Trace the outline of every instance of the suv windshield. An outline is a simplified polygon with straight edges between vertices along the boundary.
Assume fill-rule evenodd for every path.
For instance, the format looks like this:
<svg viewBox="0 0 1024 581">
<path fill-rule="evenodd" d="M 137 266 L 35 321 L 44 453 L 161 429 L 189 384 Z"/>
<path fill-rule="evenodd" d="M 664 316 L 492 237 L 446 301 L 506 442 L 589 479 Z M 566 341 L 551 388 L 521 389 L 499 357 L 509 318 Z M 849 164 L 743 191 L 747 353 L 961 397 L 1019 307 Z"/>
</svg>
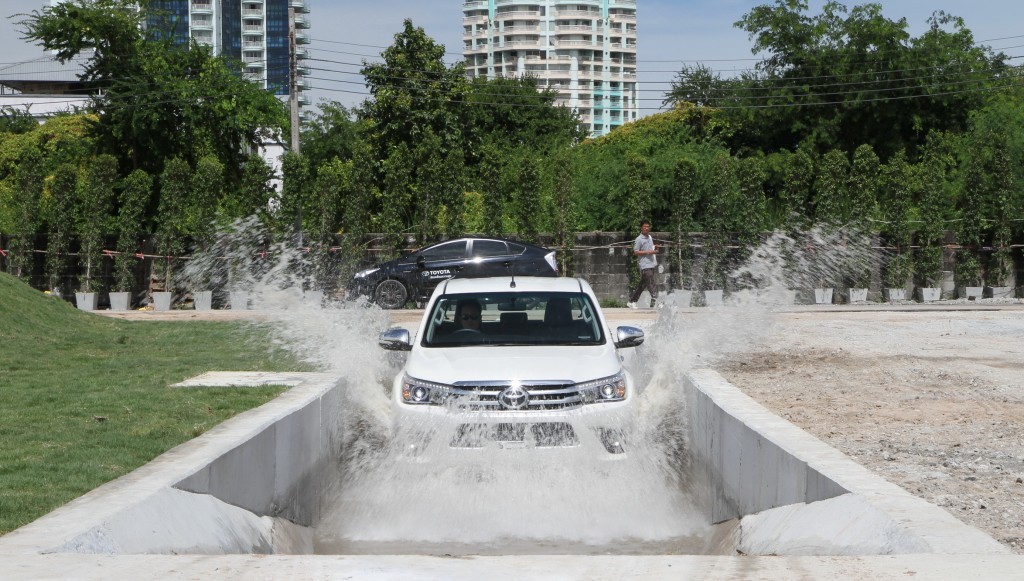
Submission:
<svg viewBox="0 0 1024 581">
<path fill-rule="evenodd" d="M 584 293 L 531 292 L 496 292 L 498 293 L 452 294 L 439 297 L 430 313 L 422 344 L 426 347 L 443 347 L 489 345 L 602 345 L 606 339 L 590 298 Z"/>
</svg>

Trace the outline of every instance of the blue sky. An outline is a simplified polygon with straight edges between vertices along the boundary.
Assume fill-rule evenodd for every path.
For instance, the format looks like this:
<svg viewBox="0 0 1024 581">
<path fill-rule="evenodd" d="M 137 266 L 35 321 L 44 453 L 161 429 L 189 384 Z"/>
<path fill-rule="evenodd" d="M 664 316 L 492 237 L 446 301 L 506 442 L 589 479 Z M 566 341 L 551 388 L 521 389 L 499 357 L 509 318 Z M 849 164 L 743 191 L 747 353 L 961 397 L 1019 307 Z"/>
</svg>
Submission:
<svg viewBox="0 0 1024 581">
<path fill-rule="evenodd" d="M 369 1 L 307 0 L 311 8 L 312 28 L 307 32 L 313 41 L 309 47 L 316 61 L 310 63 L 312 67 L 331 71 L 314 71 L 312 96 L 315 102 L 325 98 L 353 106 L 365 98 L 365 88 L 356 72 L 363 59 L 372 59 L 391 43 L 404 18 L 409 18 L 449 51 L 448 62 L 459 61 L 462 41 L 462 0 L 377 0 Z M 751 9 L 768 1 L 740 0 L 638 0 L 638 68 L 643 114 L 655 113 L 671 81 L 684 62 L 703 62 L 727 76 L 733 71 L 748 68 L 754 64 L 747 35 L 732 25 Z M 907 18 L 911 35 L 918 36 L 926 27 L 926 19 L 936 10 L 943 10 L 963 18 L 978 40 L 1011 56 L 1024 55 L 1024 3 L 1020 0 L 885 0 L 883 13 L 890 19 Z M 0 65 L 38 57 L 41 49 L 21 41 L 8 15 L 48 5 L 46 0 L 0 0 Z M 810 0 L 810 7 L 814 13 L 824 4 L 824 0 Z M 849 8 L 862 2 L 843 2 Z M 1015 64 L 1024 62 L 1023 58 L 1010 61 Z"/>
</svg>

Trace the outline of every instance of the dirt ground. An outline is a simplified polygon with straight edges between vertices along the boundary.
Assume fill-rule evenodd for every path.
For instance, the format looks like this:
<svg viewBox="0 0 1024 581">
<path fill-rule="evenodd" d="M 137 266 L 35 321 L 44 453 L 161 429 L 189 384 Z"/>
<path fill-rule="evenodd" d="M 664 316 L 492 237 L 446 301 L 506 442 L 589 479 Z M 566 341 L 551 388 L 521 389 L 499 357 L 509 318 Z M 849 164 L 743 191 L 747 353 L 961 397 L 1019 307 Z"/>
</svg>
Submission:
<svg viewBox="0 0 1024 581">
<path fill-rule="evenodd" d="M 1024 311 L 1019 305 L 1002 307 L 998 310 L 873 312 L 796 312 L 779 314 L 767 345 L 733 356 L 717 367 L 722 375 L 758 402 L 904 489 L 943 508 L 961 520 L 983 530 L 1019 554 L 1024 554 Z"/>
</svg>

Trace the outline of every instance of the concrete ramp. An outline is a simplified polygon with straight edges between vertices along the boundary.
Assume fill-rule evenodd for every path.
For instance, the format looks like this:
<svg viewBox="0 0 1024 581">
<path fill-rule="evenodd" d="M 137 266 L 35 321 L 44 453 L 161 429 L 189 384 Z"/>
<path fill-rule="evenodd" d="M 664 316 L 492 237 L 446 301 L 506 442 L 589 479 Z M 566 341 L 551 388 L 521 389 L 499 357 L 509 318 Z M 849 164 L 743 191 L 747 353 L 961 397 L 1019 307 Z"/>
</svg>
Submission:
<svg viewBox="0 0 1024 581">
<path fill-rule="evenodd" d="M 698 370 L 686 376 L 693 433 L 693 450 L 712 496 L 712 522 L 741 517 L 737 548 L 747 554 L 785 555 L 790 554 L 848 555 L 918 553 L 1010 554 L 1008 549 L 980 530 L 963 523 L 941 508 L 930 504 L 873 473 L 846 456 L 787 421 L 775 415 L 710 370 Z"/>
</svg>

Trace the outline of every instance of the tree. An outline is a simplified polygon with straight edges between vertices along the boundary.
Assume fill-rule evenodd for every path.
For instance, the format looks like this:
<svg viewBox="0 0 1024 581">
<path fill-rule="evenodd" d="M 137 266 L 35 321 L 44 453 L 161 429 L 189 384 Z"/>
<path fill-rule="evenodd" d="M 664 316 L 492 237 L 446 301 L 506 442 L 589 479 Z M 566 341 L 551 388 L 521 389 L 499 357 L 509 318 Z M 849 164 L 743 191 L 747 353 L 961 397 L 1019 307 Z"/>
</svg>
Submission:
<svg viewBox="0 0 1024 581">
<path fill-rule="evenodd" d="M 734 92 L 736 87 L 736 83 L 722 79 L 720 74 L 701 62 L 695 65 L 684 65 L 671 83 L 671 88 L 667 93 L 661 105 L 666 106 L 676 106 L 686 103 L 701 107 L 718 107 L 729 104 L 735 104 Z"/>
<path fill-rule="evenodd" d="M 918 256 L 915 269 L 918 285 L 926 287 L 937 287 L 941 281 L 943 266 L 943 245 L 949 219 L 953 208 L 951 191 L 952 187 L 951 173 L 955 164 L 954 144 L 948 134 L 933 132 L 928 137 L 921 162 L 918 165 L 919 179 L 917 183 L 919 187 L 916 203 L 921 224 L 918 230 Z"/>
<path fill-rule="evenodd" d="M 319 168 L 337 159 L 343 161 L 351 160 L 354 143 L 359 139 L 359 122 L 356 118 L 357 111 L 349 109 L 337 102 L 322 102 L 309 120 L 303 122 L 301 135 L 302 153 L 308 160 L 311 168 Z"/>
<path fill-rule="evenodd" d="M 1008 86 L 1001 73 L 1007 70 L 1006 57 L 976 45 L 962 19 L 938 11 L 928 20 L 929 30 L 918 39 L 910 36 L 906 19 L 891 20 L 884 17 L 880 3 L 868 3 L 849 9 L 836 1 L 825 2 L 819 14 L 809 15 L 806 0 L 779 0 L 753 8 L 735 24 L 753 40 L 752 53 L 766 55 L 737 96 L 751 121 L 741 136 L 744 144 L 757 149 L 793 148 L 803 142 L 823 153 L 833 149 L 851 151 L 863 144 L 871 145 L 883 160 L 903 150 L 914 157 L 916 145 L 932 130 L 965 130 L 970 112 L 980 106 L 991 89 Z"/>
<path fill-rule="evenodd" d="M 849 171 L 849 163 L 844 153 L 839 150 L 832 150 L 823 157 L 817 172 L 815 182 L 814 207 L 814 218 L 816 222 L 824 224 L 839 225 L 842 218 L 842 208 L 847 198 L 847 187 Z"/>
<path fill-rule="evenodd" d="M 242 164 L 240 181 L 234 188 L 226 187 L 225 195 L 218 202 L 218 223 L 222 226 L 228 225 L 240 219 L 255 216 L 265 223 L 269 222 L 270 203 L 276 192 L 272 184 L 274 172 L 258 154 L 251 154 Z"/>
<path fill-rule="evenodd" d="M 5 133 L 13 133 L 17 134 L 26 133 L 36 128 L 38 123 L 33 115 L 25 111 L 9 106 L 2 106 L 0 109 L 0 134 Z"/>
<path fill-rule="evenodd" d="M 540 207 L 540 174 L 539 161 L 529 152 L 522 152 L 516 165 L 518 175 L 513 195 L 515 231 L 522 240 L 533 243 L 537 242 L 539 233 L 537 226 Z"/>
<path fill-rule="evenodd" d="M 83 292 L 98 292 L 102 286 L 101 280 L 104 237 L 110 230 L 111 218 L 115 195 L 114 188 L 118 173 L 117 160 L 111 155 L 99 155 L 87 164 L 78 183 L 78 193 L 75 214 L 76 227 L 80 237 L 79 263 L 84 267 L 81 287 Z"/>
<path fill-rule="evenodd" d="M 552 165 L 553 187 L 554 227 L 553 232 L 555 245 L 562 251 L 559 256 L 560 264 L 560 272 L 565 275 L 572 274 L 572 253 L 575 241 L 576 223 L 576 208 L 574 184 L 575 176 L 575 168 L 573 164 L 573 159 L 569 151 L 565 150 L 556 155 Z"/>
<path fill-rule="evenodd" d="M 188 224 L 188 206 L 191 194 L 193 172 L 187 161 L 180 158 L 174 158 L 165 163 L 165 168 L 160 177 L 160 194 L 158 211 L 157 234 L 158 248 L 164 259 L 164 289 L 172 293 L 174 264 L 179 260 L 185 249 Z"/>
<path fill-rule="evenodd" d="M 381 213 L 379 220 L 382 230 L 396 247 L 396 235 L 413 227 L 417 216 L 413 195 L 420 171 L 415 154 L 421 141 L 431 135 L 438 137 L 437 154 L 441 160 L 463 147 L 471 119 L 466 103 L 470 91 L 462 63 L 449 68 L 444 65 L 444 46 L 436 43 L 420 29 L 413 26 L 412 20 L 406 18 L 401 32 L 395 35 L 393 44 L 382 52 L 383 63 L 365 66 L 360 72 L 365 78 L 372 97 L 364 103 L 359 116 L 368 122 L 361 134 L 367 139 L 373 152 L 373 158 L 384 163 L 374 168 L 380 171 L 375 180 L 383 196 L 377 208 Z M 398 171 L 393 176 L 388 170 Z"/>
<path fill-rule="evenodd" d="M 247 151 L 286 127 L 287 113 L 283 104 L 268 92 L 243 78 L 239 62 L 213 56 L 210 47 L 203 45 L 178 46 L 160 27 L 146 26 L 150 3 L 131 0 L 72 0 L 30 12 L 21 23 L 25 38 L 53 52 L 62 63 L 88 54 L 82 78 L 91 88 L 102 89 L 92 107 L 99 117 L 94 129 L 103 151 L 117 156 L 125 169 L 144 169 L 154 175 L 162 171 L 164 160 L 179 156 L 193 166 L 203 155 L 213 154 L 226 165 L 229 184 L 237 183 Z"/>
<path fill-rule="evenodd" d="M 759 241 L 761 233 L 765 230 L 767 215 L 767 201 L 765 196 L 764 185 L 767 179 L 767 172 L 763 156 L 753 156 L 739 159 L 737 165 L 738 194 L 732 214 L 736 217 L 733 230 L 739 234 L 741 242 L 748 246 L 754 245 Z"/>
<path fill-rule="evenodd" d="M 537 151 L 549 151 L 577 144 L 588 134 L 574 110 L 554 105 L 558 95 L 555 90 L 539 88 L 536 77 L 525 76 L 521 77 L 475 78 L 470 86 L 467 105 L 472 116 L 469 134 L 466 139 L 467 157 L 472 160 L 483 159 L 482 147 L 489 144 L 505 150 L 525 147 Z"/>
<path fill-rule="evenodd" d="M 310 260 L 312 268 L 312 283 L 315 290 L 333 289 L 337 281 L 333 258 L 334 235 L 336 231 L 336 226 L 341 223 L 340 212 L 344 194 L 351 190 L 352 161 L 344 162 L 337 158 L 319 168 L 313 190 L 314 213 L 307 243 L 310 248 Z"/>
<path fill-rule="evenodd" d="M 149 202 L 153 185 L 153 177 L 141 170 L 135 170 L 124 179 L 120 189 L 118 200 L 118 212 L 116 220 L 117 244 L 114 271 L 115 289 L 124 292 L 132 291 L 135 283 L 134 267 L 137 260 L 135 256 L 143 229 L 145 209 Z"/>
<path fill-rule="evenodd" d="M 788 216 L 786 222 L 787 226 L 798 228 L 805 225 L 811 216 L 811 208 L 814 177 L 816 173 L 815 160 L 807 150 L 802 148 L 787 157 L 783 169 L 783 174 L 781 194 L 782 201 Z"/>
<path fill-rule="evenodd" d="M 66 274 L 75 224 L 76 194 L 78 187 L 78 170 L 74 165 L 65 163 L 60 165 L 48 180 L 45 195 L 47 201 L 44 212 L 49 233 L 47 244 L 47 285 L 53 294 L 61 297 L 68 289 L 61 283 Z"/>
<path fill-rule="evenodd" d="M 280 199 L 280 205 L 276 217 L 276 230 L 280 233 L 291 232 L 296 246 L 304 245 L 303 232 L 306 228 L 304 222 L 317 219 L 312 214 L 312 199 L 311 192 L 315 176 L 307 158 L 302 154 L 289 151 L 282 157 L 282 165 L 283 189 Z"/>
<path fill-rule="evenodd" d="M 875 216 L 876 198 L 880 167 L 880 162 L 872 147 L 866 144 L 857 148 L 854 154 L 847 185 L 847 199 L 842 209 L 840 221 L 845 224 L 856 223 L 862 226 Z"/>
<path fill-rule="evenodd" d="M 207 248 L 212 242 L 215 234 L 216 226 L 217 204 L 224 196 L 224 165 L 214 156 L 208 155 L 203 157 L 198 161 L 192 178 L 191 193 L 186 209 L 187 233 L 193 240 L 198 248 Z"/>
<path fill-rule="evenodd" d="M 505 205 L 508 196 L 502 176 L 504 175 L 506 162 L 503 150 L 492 144 L 486 144 L 481 151 L 481 159 L 478 165 L 478 187 L 482 193 L 483 203 L 486 210 L 483 214 L 483 234 L 498 235 L 503 232 L 502 221 L 502 209 Z"/>
<path fill-rule="evenodd" d="M 670 230 L 673 236 L 674 259 L 675 267 L 672 272 L 671 288 L 692 288 L 692 265 L 693 253 L 691 247 L 690 234 L 695 228 L 695 213 L 700 196 L 698 164 L 691 158 L 684 157 L 679 159 L 675 167 L 673 187 L 673 195 L 670 205 L 672 209 Z"/>
</svg>

